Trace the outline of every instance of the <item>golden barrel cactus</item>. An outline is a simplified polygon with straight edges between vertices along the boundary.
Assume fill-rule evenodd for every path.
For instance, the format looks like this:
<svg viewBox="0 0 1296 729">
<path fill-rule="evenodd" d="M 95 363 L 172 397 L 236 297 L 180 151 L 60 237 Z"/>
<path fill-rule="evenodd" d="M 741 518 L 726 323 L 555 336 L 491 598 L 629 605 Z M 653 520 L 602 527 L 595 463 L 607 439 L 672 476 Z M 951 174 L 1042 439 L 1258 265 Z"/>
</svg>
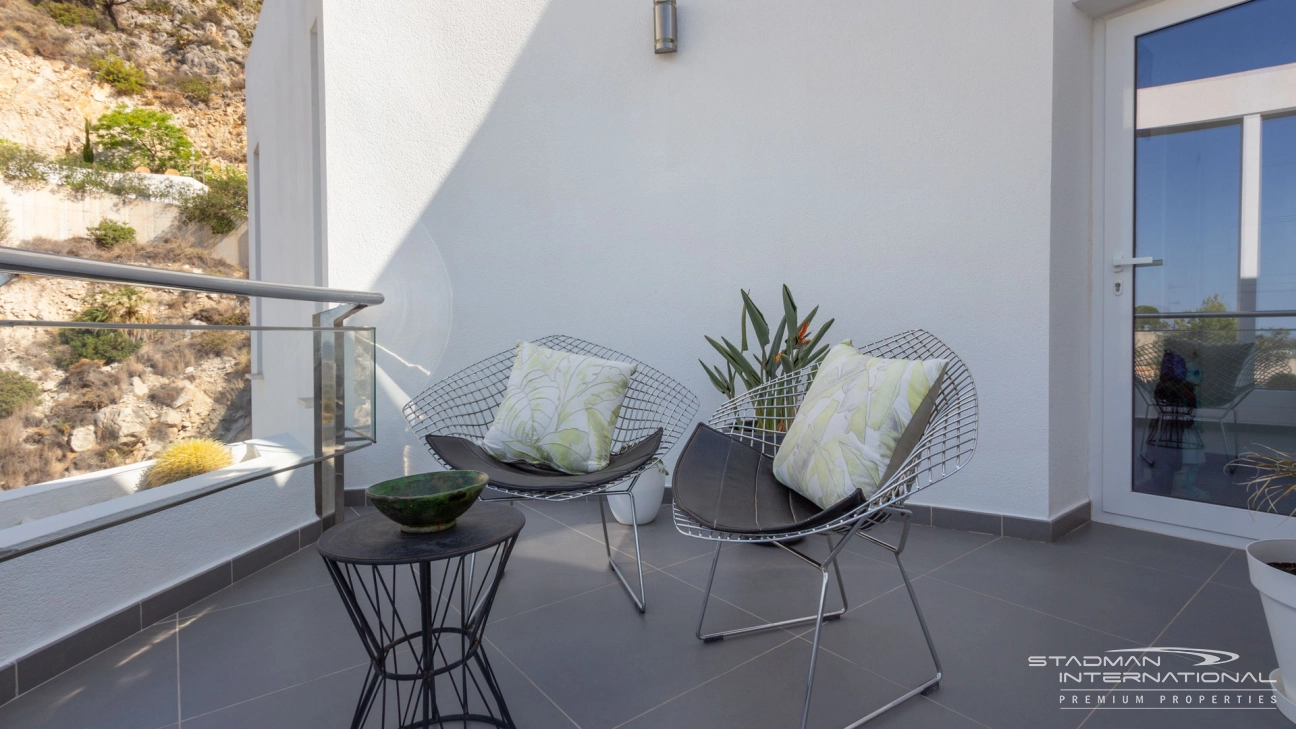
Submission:
<svg viewBox="0 0 1296 729">
<path fill-rule="evenodd" d="M 179 441 L 166 447 L 158 454 L 154 463 L 146 472 L 143 478 L 142 488 L 149 489 L 230 466 L 234 461 L 228 448 L 222 443 L 214 439 L 192 438 Z"/>
</svg>

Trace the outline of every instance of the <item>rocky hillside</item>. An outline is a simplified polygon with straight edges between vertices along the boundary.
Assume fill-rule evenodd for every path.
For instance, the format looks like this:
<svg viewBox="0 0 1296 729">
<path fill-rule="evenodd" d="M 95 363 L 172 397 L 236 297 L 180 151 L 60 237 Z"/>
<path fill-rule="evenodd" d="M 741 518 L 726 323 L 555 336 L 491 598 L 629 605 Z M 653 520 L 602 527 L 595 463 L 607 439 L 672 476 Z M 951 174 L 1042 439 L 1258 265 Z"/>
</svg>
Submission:
<svg viewBox="0 0 1296 729">
<path fill-rule="evenodd" d="M 13 413 L 0 420 L 0 490 L 148 459 L 169 442 L 188 437 L 212 437 L 232 443 L 250 436 L 249 351 L 247 333 L 224 331 L 131 331 L 121 360 L 82 359 L 66 331 L 41 328 L 0 328 L 0 369 L 20 375 L 40 389 L 38 395 L 24 400 Z M 86 320 L 86 310 L 114 297 L 133 301 L 132 322 L 211 324 L 247 324 L 247 300 L 192 292 L 152 290 L 145 292 L 117 286 L 47 278 L 21 276 L 0 286 L 0 318 L 61 321 Z M 188 247 L 153 245 L 111 251 L 111 260 L 192 271 L 230 274 L 227 264 Z M 93 243 L 77 241 L 28 245 L 55 253 L 93 254 Z"/>
<path fill-rule="evenodd" d="M 94 0 L 43 1 L 0 0 L 0 136 L 52 156 L 80 148 L 84 119 L 93 119 L 117 104 L 155 108 L 172 114 L 205 157 L 224 164 L 245 164 L 244 62 L 260 6 L 259 0 L 133 0 L 114 9 L 117 27 Z"/>
</svg>

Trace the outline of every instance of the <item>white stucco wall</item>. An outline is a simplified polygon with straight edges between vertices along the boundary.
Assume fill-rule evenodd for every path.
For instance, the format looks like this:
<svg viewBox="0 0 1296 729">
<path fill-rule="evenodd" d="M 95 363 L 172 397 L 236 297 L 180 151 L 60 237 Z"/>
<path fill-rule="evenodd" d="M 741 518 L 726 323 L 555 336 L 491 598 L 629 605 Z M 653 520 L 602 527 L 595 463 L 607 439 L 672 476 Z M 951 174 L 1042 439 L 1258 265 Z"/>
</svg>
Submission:
<svg viewBox="0 0 1296 729">
<path fill-rule="evenodd" d="M 1051 242 L 1088 240 L 1073 216 L 1055 221 L 1054 200 L 1073 191 L 1054 174 L 1076 158 L 1055 151 L 1056 115 L 1069 109 L 1055 100 L 1054 4 L 1028 0 L 955 3 L 921 0 L 781 5 L 719 0 L 680 3 L 680 54 L 654 56 L 650 4 L 565 0 L 452 0 L 434 5 L 410 0 L 363 4 L 323 0 L 329 285 L 383 291 L 388 302 L 355 319 L 379 327 L 379 445 L 348 459 L 348 481 L 356 486 L 431 463 L 404 426 L 399 407 L 431 382 L 521 339 L 562 331 L 630 352 L 680 379 L 701 397 L 703 417 L 720 402 L 696 361 L 713 358 L 702 336 L 736 334 L 741 287 L 774 312 L 780 283 L 789 283 L 801 303 L 837 319 L 832 336 L 864 342 L 908 328 L 928 328 L 960 352 L 975 375 L 981 400 L 981 441 L 972 467 L 914 501 L 1044 519 L 1070 499 L 1070 489 L 1049 493 L 1051 438 L 1050 366 L 1065 352 L 1050 338 L 1050 312 L 1071 305 L 1069 295 L 1054 299 Z M 262 145 L 265 278 L 284 280 L 305 266 L 310 159 L 302 154 L 310 91 L 301 71 L 318 3 L 267 3 L 248 65 L 249 143 Z"/>
<path fill-rule="evenodd" d="M 313 479 L 309 467 L 244 484 L 165 511 L 60 544 L 0 564 L 4 619 L 0 624 L 0 665 L 6 664 L 135 603 L 313 521 Z"/>
<path fill-rule="evenodd" d="M 1051 192 L 1050 299 L 1049 350 L 1050 354 L 1049 445 L 1049 516 L 1055 518 L 1089 500 L 1089 442 L 1092 353 L 1090 334 L 1092 183 L 1093 22 L 1069 0 L 1055 0 L 1054 33 L 1053 147 Z"/>
</svg>

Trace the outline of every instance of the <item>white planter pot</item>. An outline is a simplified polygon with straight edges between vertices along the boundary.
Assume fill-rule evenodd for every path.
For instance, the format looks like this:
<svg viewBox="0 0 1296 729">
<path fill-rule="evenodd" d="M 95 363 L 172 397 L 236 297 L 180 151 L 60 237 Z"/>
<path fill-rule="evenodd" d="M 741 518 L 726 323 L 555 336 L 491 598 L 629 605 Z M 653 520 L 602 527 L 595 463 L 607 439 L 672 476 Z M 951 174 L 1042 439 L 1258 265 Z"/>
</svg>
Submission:
<svg viewBox="0 0 1296 729">
<path fill-rule="evenodd" d="M 1273 647 L 1277 658 L 1281 675 L 1286 686 L 1292 686 L 1296 677 L 1296 576 L 1269 566 L 1269 562 L 1296 562 L 1296 539 L 1273 539 L 1253 542 L 1247 548 L 1247 559 L 1251 582 L 1260 593 Z M 1289 707 L 1294 706 L 1289 702 L 1285 705 L 1280 701 L 1280 708 L 1290 721 L 1296 722 L 1296 717 L 1288 713 Z"/>
<path fill-rule="evenodd" d="M 634 514 L 639 525 L 648 524 L 655 519 L 662 502 L 665 485 L 665 476 L 657 467 L 650 467 L 640 474 L 632 490 L 632 495 L 615 495 L 606 497 L 614 518 L 621 524 L 632 525 L 632 516 L 631 499 L 633 498 Z"/>
</svg>

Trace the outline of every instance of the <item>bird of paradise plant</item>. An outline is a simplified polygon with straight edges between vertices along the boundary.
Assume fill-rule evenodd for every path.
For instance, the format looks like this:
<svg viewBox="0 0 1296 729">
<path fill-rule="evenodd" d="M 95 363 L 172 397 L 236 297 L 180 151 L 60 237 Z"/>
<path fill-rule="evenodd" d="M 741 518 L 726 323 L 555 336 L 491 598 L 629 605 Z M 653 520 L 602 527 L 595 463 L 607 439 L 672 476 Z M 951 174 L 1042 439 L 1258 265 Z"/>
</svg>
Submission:
<svg viewBox="0 0 1296 729">
<path fill-rule="evenodd" d="M 704 338 L 724 359 L 724 368 L 699 361 L 715 388 L 729 400 L 736 396 L 738 380 L 749 391 L 781 376 L 801 369 L 821 360 L 830 347 L 819 342 L 834 322 L 831 318 L 815 333 L 810 328 L 819 308 L 815 307 L 804 319 L 800 319 L 795 301 L 787 285 L 782 286 L 783 315 L 772 335 L 766 318 L 745 290 L 740 291 L 742 298 L 740 345 L 736 345 L 723 336 L 719 342 L 708 336 Z M 792 414 L 776 415 L 771 412 L 758 412 L 759 428 L 778 432 L 784 432 Z M 749 346 L 748 330 L 749 324 L 759 349 L 759 354 Z M 775 403 L 761 410 L 790 410 Z"/>
</svg>

